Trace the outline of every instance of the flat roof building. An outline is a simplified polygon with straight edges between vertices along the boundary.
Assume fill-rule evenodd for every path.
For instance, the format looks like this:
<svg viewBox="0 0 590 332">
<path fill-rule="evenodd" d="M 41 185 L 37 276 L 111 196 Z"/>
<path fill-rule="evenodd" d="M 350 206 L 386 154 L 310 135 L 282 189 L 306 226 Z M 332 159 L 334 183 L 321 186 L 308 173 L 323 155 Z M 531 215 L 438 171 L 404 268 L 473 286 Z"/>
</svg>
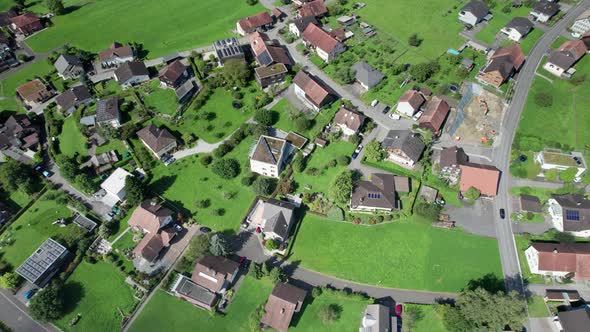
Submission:
<svg viewBox="0 0 590 332">
<path fill-rule="evenodd" d="M 27 258 L 23 264 L 16 269 L 16 272 L 28 281 L 41 288 L 48 284 L 52 277 L 56 274 L 68 255 L 68 250 L 63 246 L 51 238 L 49 238 L 32 254 Z"/>
</svg>

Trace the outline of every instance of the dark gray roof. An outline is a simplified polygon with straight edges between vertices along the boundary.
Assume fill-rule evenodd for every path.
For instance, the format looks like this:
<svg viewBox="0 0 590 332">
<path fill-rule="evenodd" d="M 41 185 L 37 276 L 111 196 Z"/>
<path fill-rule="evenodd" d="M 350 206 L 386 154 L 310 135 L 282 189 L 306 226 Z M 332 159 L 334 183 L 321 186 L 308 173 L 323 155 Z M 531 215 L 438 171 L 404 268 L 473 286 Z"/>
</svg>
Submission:
<svg viewBox="0 0 590 332">
<path fill-rule="evenodd" d="M 542 211 L 541 207 L 541 203 L 538 197 L 530 195 L 525 195 L 523 194 L 520 196 L 521 210 L 531 212 L 540 212 Z"/>
<path fill-rule="evenodd" d="M 538 13 L 544 14 L 549 16 L 553 16 L 554 15 L 558 12 L 560 8 L 558 4 L 556 2 L 540 1 L 540 2 L 536 4 L 533 10 L 534 11 Z"/>
<path fill-rule="evenodd" d="M 219 59 L 231 58 L 238 57 L 243 57 L 244 53 L 238 41 L 235 37 L 231 37 L 223 40 L 218 40 L 213 43 L 214 49 Z"/>
<path fill-rule="evenodd" d="M 150 124 L 137 132 L 137 136 L 148 146 L 156 153 L 160 151 L 177 140 L 166 128 L 159 128 L 153 124 Z"/>
<path fill-rule="evenodd" d="M 149 76 L 149 73 L 144 63 L 140 61 L 135 61 L 131 62 L 126 62 L 120 65 L 115 71 L 116 78 L 119 83 L 123 83 L 136 76 Z"/>
<path fill-rule="evenodd" d="M 63 110 L 67 110 L 78 105 L 82 102 L 92 98 L 92 97 L 88 89 L 85 86 L 81 85 L 80 86 L 76 86 L 69 89 L 64 92 L 56 97 L 56 102 Z"/>
<path fill-rule="evenodd" d="M 362 317 L 359 331 L 366 332 L 385 332 L 392 331 L 391 320 L 391 313 L 389 307 L 384 305 L 376 304 L 371 304 L 366 307 L 363 313 Z M 397 326 L 394 327 L 394 329 L 397 330 Z"/>
<path fill-rule="evenodd" d="M 562 207 L 564 231 L 571 231 L 573 232 L 586 230 L 590 229 L 590 201 L 585 196 L 578 194 L 566 194 L 564 195 L 554 195 L 552 196 L 558 203 Z"/>
<path fill-rule="evenodd" d="M 82 64 L 79 58 L 73 55 L 67 54 L 63 54 L 58 58 L 54 64 L 54 65 L 58 72 L 62 74 L 67 70 L 69 66 L 82 66 Z"/>
<path fill-rule="evenodd" d="M 173 291 L 179 294 L 212 307 L 216 300 L 217 296 L 216 294 L 201 286 L 195 283 L 189 278 L 179 274 L 177 281 L 175 282 Z"/>
<path fill-rule="evenodd" d="M 468 162 L 468 157 L 462 148 L 454 146 L 451 147 L 443 148 L 440 155 L 440 160 L 439 165 L 441 169 L 447 167 L 459 166 Z"/>
<path fill-rule="evenodd" d="M 38 284 L 43 281 L 42 279 L 47 277 L 46 272 L 55 268 L 54 264 L 59 263 L 65 254 L 68 252 L 66 248 L 51 238 L 49 238 L 32 254 L 27 258 L 23 264 L 16 269 L 17 273 L 29 281 L 35 284 Z"/>
<path fill-rule="evenodd" d="M 97 224 L 93 221 L 81 214 L 78 214 L 73 221 L 75 224 L 84 229 L 90 232 L 95 228 Z"/>
<path fill-rule="evenodd" d="M 563 328 L 567 332 L 587 332 L 590 325 L 590 311 L 586 307 L 582 307 L 582 308 L 574 310 L 558 312 L 558 317 Z"/>
<path fill-rule="evenodd" d="M 262 219 L 266 220 L 264 227 L 264 232 L 272 232 L 278 235 L 283 239 L 287 239 L 293 218 L 293 206 L 287 202 L 275 199 L 269 199 L 259 207 L 263 209 Z"/>
<path fill-rule="evenodd" d="M 577 60 L 574 55 L 569 52 L 556 50 L 552 52 L 551 53 L 548 58 L 548 62 L 557 66 L 565 70 L 569 69 L 570 67 L 574 65 Z"/>
<path fill-rule="evenodd" d="M 482 2 L 480 1 L 473 0 L 467 4 L 463 7 L 462 7 L 461 11 L 468 12 L 472 13 L 474 16 L 480 19 L 486 16 L 489 12 L 489 7 Z"/>
<path fill-rule="evenodd" d="M 516 17 L 506 24 L 505 28 L 509 28 L 517 30 L 521 35 L 524 35 L 528 33 L 533 27 L 533 23 L 528 19 L 524 17 Z"/>
<path fill-rule="evenodd" d="M 94 126 L 95 124 L 95 120 L 96 116 L 94 115 L 91 115 L 83 117 L 80 119 L 80 123 L 86 126 Z"/>
<path fill-rule="evenodd" d="M 383 148 L 399 149 L 411 159 L 415 162 L 418 161 L 423 152 L 425 148 L 425 145 L 420 138 L 410 131 L 408 130 L 390 130 L 387 135 L 382 144 Z"/>
<path fill-rule="evenodd" d="M 359 206 L 365 206 L 377 208 L 394 209 L 400 209 L 399 205 L 397 204 L 395 180 L 396 176 L 392 174 L 379 173 L 371 174 L 371 181 L 367 181 L 363 180 L 359 181 L 354 185 L 351 197 L 351 207 L 355 208 Z"/>
<path fill-rule="evenodd" d="M 301 18 L 293 20 L 293 23 L 296 27 L 298 31 L 303 32 L 307 27 L 310 23 L 316 24 L 317 26 L 318 22 L 315 17 L 316 16 L 306 16 Z"/>
<path fill-rule="evenodd" d="M 198 85 L 191 79 L 189 79 L 175 90 L 175 93 L 178 100 L 182 100 L 185 96 L 196 88 L 198 88 Z"/>
<path fill-rule="evenodd" d="M 378 84 L 383 80 L 384 76 L 382 73 L 375 69 L 365 62 L 363 61 L 357 63 L 352 67 L 355 72 L 355 76 L 356 80 L 371 88 Z"/>
<path fill-rule="evenodd" d="M 116 98 L 102 99 L 97 102 L 96 113 L 96 122 L 101 123 L 99 122 L 111 121 L 120 118 L 119 103 L 119 99 L 115 97 Z"/>
</svg>

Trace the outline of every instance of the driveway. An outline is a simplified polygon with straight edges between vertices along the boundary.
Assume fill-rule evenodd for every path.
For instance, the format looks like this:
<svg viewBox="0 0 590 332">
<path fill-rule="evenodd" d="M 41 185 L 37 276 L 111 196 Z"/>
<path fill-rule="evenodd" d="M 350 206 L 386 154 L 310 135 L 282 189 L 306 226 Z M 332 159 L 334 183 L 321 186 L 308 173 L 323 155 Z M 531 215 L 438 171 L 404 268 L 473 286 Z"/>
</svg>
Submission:
<svg viewBox="0 0 590 332">
<path fill-rule="evenodd" d="M 198 233 L 199 226 L 193 225 L 192 227 L 186 228 L 174 238 L 172 242 L 168 248 L 164 249 L 164 253 L 158 260 L 155 265 L 151 266 L 145 260 L 137 258 L 133 260 L 134 267 L 138 270 L 150 274 L 158 270 L 167 271 L 180 256 L 188 245 L 191 238 Z"/>
</svg>

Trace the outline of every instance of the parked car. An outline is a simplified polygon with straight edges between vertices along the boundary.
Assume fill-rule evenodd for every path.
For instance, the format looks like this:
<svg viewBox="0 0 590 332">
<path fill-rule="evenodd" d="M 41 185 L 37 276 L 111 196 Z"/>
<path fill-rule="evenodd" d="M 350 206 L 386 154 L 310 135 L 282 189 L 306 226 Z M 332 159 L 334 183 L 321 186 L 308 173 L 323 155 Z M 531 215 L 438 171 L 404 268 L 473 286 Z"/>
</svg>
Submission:
<svg viewBox="0 0 590 332">
<path fill-rule="evenodd" d="M 24 298 L 27 300 L 29 300 L 34 296 L 38 289 L 37 288 L 33 288 L 35 289 L 32 289 L 28 291 L 24 294 Z"/>
<path fill-rule="evenodd" d="M 424 111 L 420 111 L 418 112 L 413 116 L 413 120 L 415 121 L 419 121 L 417 120 L 422 116 L 423 112 Z"/>
<path fill-rule="evenodd" d="M 505 219 L 505 209 L 503 208 L 502 207 L 499 211 L 499 212 L 501 219 Z"/>
<path fill-rule="evenodd" d="M 203 233 L 207 233 L 211 232 L 211 229 L 207 227 L 201 227 L 200 226 L 199 231 Z"/>
<path fill-rule="evenodd" d="M 174 227 L 177 232 L 181 232 L 183 231 L 183 227 L 181 225 L 177 224 L 174 226 Z"/>
<path fill-rule="evenodd" d="M 393 113 L 393 112 L 389 114 L 389 118 L 394 120 L 398 120 L 400 119 L 400 115 L 396 114 L 398 113 Z"/>
<path fill-rule="evenodd" d="M 363 144 L 359 145 L 358 146 L 354 152 L 353 153 L 351 157 L 353 158 L 351 159 L 356 159 L 356 158 L 359 154 L 361 151 L 363 147 L 362 145 Z"/>
<path fill-rule="evenodd" d="M 396 316 L 401 317 L 403 312 L 403 305 L 401 304 L 397 304 L 395 308 L 395 312 Z"/>
<path fill-rule="evenodd" d="M 48 171 L 43 171 L 42 174 L 45 178 L 48 178 L 52 176 L 52 173 Z"/>
</svg>

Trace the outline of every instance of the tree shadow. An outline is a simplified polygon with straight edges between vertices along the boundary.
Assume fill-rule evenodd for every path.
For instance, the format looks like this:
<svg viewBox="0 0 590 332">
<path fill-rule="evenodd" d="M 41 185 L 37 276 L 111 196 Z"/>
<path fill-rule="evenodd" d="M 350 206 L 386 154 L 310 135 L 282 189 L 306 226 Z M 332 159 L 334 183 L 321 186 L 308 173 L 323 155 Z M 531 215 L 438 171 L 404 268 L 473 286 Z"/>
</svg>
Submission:
<svg viewBox="0 0 590 332">
<path fill-rule="evenodd" d="M 150 188 L 156 192 L 164 192 L 170 188 L 174 183 L 177 177 L 176 175 L 172 175 L 170 176 L 164 176 L 153 182 L 150 186 Z"/>
<path fill-rule="evenodd" d="M 499 278 L 493 273 L 489 273 L 479 278 L 470 280 L 464 290 L 470 290 L 472 291 L 478 288 L 482 288 L 489 292 L 494 293 L 501 291 L 505 291 L 505 284 L 504 280 Z"/>
<path fill-rule="evenodd" d="M 66 315 L 74 311 L 79 303 L 85 296 L 85 290 L 82 284 L 78 282 L 68 282 L 63 286 L 62 291 L 62 295 L 64 299 L 64 312 Z"/>
</svg>

